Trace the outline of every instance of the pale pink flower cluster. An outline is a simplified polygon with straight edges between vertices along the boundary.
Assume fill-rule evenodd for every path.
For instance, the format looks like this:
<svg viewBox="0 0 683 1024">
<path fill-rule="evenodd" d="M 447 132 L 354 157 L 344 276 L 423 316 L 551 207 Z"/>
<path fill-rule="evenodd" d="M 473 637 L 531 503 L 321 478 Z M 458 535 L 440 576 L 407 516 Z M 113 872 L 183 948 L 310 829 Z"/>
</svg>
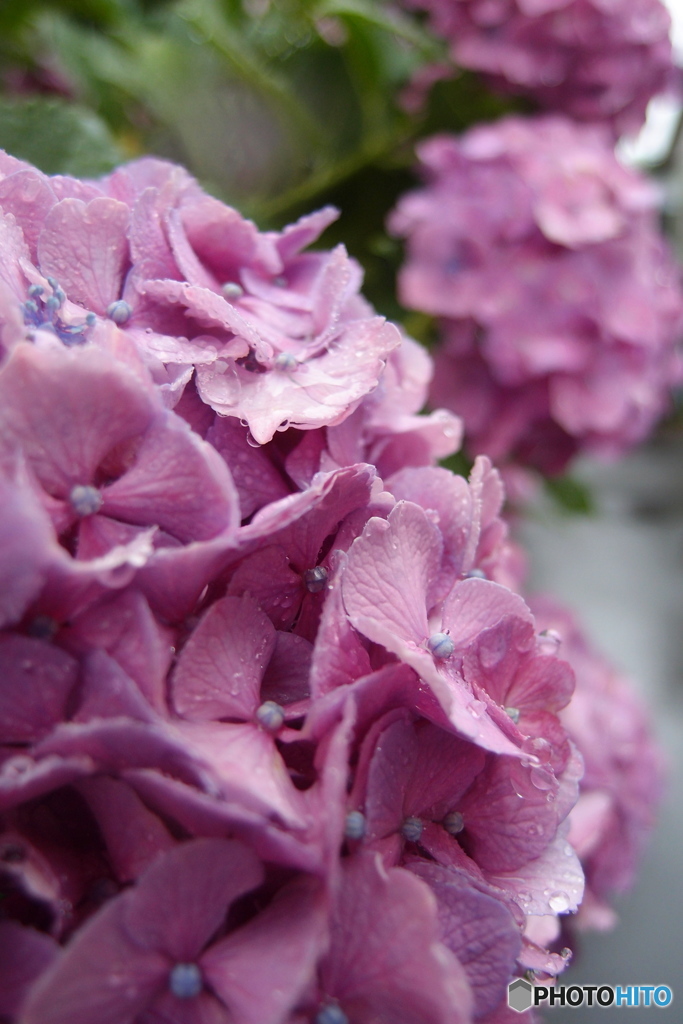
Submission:
<svg viewBox="0 0 683 1024">
<path fill-rule="evenodd" d="M 683 309 L 680 273 L 658 228 L 655 189 L 641 175 L 619 164 L 604 128 L 574 124 L 560 116 L 528 118 L 510 117 L 494 124 L 473 127 L 460 138 L 444 135 L 428 139 L 418 150 L 425 186 L 404 196 L 390 218 L 390 229 L 407 240 L 406 261 L 399 276 L 399 293 L 404 304 L 441 318 L 432 400 L 457 412 L 464 420 L 468 450 L 558 473 L 579 450 L 615 457 L 644 438 L 668 407 L 671 389 L 682 379 L 679 350 Z"/>
<path fill-rule="evenodd" d="M 236 212 L 204 194 L 182 169 L 155 160 L 135 163 L 96 183 L 52 177 L 5 156 L 1 159 L 0 578 L 0 1015 L 14 1024 L 367 1024 L 503 1024 L 511 1017 L 505 1000 L 509 979 L 529 970 L 552 976 L 564 968 L 570 951 L 545 945 L 537 929 L 579 909 L 585 877 L 568 834 L 584 765 L 564 718 L 574 687 L 574 676 L 517 592 L 521 563 L 501 517 L 503 486 L 487 458 L 478 459 L 468 480 L 433 465 L 459 444 L 459 422 L 446 411 L 420 417 L 432 370 L 428 355 L 377 316 L 359 295 L 360 273 L 343 251 L 304 252 L 332 214 L 323 210 L 276 234 L 263 234 Z"/>
<path fill-rule="evenodd" d="M 643 123 L 650 98 L 679 87 L 679 76 L 673 64 L 669 12 L 661 0 L 515 0 L 404 0 L 406 6 L 427 11 L 431 28 L 449 41 L 451 57 L 460 67 L 482 72 L 495 90 L 529 97 L 545 109 L 565 114 L 575 120 L 609 124 L 616 133 L 636 131 Z M 443 77 L 446 68 L 436 69 L 436 76 Z"/>
</svg>

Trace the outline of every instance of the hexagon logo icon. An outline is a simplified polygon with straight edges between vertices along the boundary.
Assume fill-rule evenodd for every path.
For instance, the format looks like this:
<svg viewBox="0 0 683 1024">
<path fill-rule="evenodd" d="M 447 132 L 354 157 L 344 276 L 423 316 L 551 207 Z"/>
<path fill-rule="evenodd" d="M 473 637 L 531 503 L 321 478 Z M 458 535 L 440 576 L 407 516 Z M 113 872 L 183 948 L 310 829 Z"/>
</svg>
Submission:
<svg viewBox="0 0 683 1024">
<path fill-rule="evenodd" d="M 533 1002 L 533 992 L 532 985 L 527 981 L 520 978 L 510 983 L 508 987 L 508 1006 L 512 1009 L 520 1013 L 525 1011 L 531 1007 Z"/>
</svg>

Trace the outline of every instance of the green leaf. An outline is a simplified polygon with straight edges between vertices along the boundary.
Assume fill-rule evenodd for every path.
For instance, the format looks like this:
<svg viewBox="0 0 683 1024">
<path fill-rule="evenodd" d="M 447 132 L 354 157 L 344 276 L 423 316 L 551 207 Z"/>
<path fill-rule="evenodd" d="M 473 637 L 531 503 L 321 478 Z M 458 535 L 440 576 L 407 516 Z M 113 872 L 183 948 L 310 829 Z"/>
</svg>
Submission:
<svg viewBox="0 0 683 1024">
<path fill-rule="evenodd" d="M 546 491 L 553 500 L 559 511 L 571 515 L 591 515 L 595 513 L 595 505 L 591 491 L 585 483 L 573 477 L 567 475 L 560 477 L 548 478 L 544 480 Z"/>
<path fill-rule="evenodd" d="M 17 157 L 28 161 L 48 174 L 69 174 L 79 176 L 96 176 L 107 172 L 125 158 L 103 122 L 90 110 L 58 99 L 38 97 L 25 100 L 0 99 L 0 147 Z"/>
</svg>

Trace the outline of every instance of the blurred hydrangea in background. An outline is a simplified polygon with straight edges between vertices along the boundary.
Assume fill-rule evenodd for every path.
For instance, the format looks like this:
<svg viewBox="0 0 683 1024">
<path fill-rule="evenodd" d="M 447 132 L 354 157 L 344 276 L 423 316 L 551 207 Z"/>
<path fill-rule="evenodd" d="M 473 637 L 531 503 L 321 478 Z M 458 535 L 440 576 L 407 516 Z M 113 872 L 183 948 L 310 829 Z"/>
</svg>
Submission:
<svg viewBox="0 0 683 1024">
<path fill-rule="evenodd" d="M 676 255 L 678 141 L 668 142 L 652 177 L 621 160 L 653 97 L 676 111 L 678 82 L 666 10 L 658 1 L 537 3 L 460 0 L 398 4 L 369 0 L 72 0 L 68 3 L 9 1 L 0 9 L 0 1006 L 8 1024 L 499 1024 L 539 1018 L 508 1009 L 507 986 L 515 977 L 551 981 L 579 960 L 585 933 L 616 927 L 621 895 L 633 885 L 662 797 L 666 762 L 652 728 L 654 704 L 599 647 L 620 650 L 591 594 L 566 607 L 566 571 L 586 564 L 565 549 L 568 531 L 611 530 L 604 499 L 637 444 L 642 468 L 679 443 L 683 293 Z M 631 982 L 652 981 L 627 964 Z M 665 506 L 649 491 L 651 516 Z"/>
</svg>

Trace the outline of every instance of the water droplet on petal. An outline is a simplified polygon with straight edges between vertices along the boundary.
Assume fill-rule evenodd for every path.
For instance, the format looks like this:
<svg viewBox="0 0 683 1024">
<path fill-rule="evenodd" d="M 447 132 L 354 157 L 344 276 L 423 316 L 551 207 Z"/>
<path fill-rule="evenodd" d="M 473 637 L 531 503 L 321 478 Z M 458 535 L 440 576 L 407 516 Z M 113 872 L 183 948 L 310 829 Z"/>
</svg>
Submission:
<svg viewBox="0 0 683 1024">
<path fill-rule="evenodd" d="M 324 590 L 327 584 L 328 578 L 328 570 L 322 566 L 316 566 L 305 571 L 303 575 L 304 584 L 307 590 L 311 593 L 318 593 Z"/>
<path fill-rule="evenodd" d="M 541 653 L 552 655 L 557 653 L 562 641 L 561 635 L 554 629 L 542 630 L 538 637 L 539 643 L 539 649 Z"/>
<path fill-rule="evenodd" d="M 483 701 L 473 700 L 467 707 L 467 709 L 472 716 L 476 718 L 480 718 L 486 709 L 486 705 Z"/>
<path fill-rule="evenodd" d="M 553 912 L 559 914 L 567 911 L 570 904 L 570 900 L 566 893 L 559 891 L 553 893 L 548 900 L 548 905 Z"/>
<path fill-rule="evenodd" d="M 474 567 L 466 574 L 466 578 L 470 579 L 474 578 L 483 579 L 487 579 L 486 573 L 480 568 Z"/>
<path fill-rule="evenodd" d="M 289 352 L 280 352 L 274 362 L 274 367 L 278 370 L 284 372 L 292 371 L 297 368 L 298 362 L 295 356 Z"/>
<path fill-rule="evenodd" d="M 203 982 L 201 972 L 198 966 L 193 963 L 177 963 L 169 973 L 168 984 L 171 993 L 180 999 L 191 999 L 199 995 L 203 988 Z"/>
<path fill-rule="evenodd" d="M 553 773 L 548 770 L 541 767 L 532 767 L 530 771 L 530 779 L 534 787 L 542 791 L 548 790 L 554 785 L 555 779 Z"/>
<path fill-rule="evenodd" d="M 80 517 L 86 517 L 96 514 L 102 506 L 103 500 L 101 493 L 98 489 L 90 485 L 75 485 L 71 490 L 69 496 L 69 503 L 74 513 Z"/>
<path fill-rule="evenodd" d="M 448 658 L 453 654 L 455 647 L 454 642 L 448 634 L 439 631 L 428 638 L 427 646 L 431 654 L 436 658 L 440 660 L 444 660 Z"/>
<path fill-rule="evenodd" d="M 518 724 L 520 717 L 520 710 L 515 707 L 505 707 L 504 710 L 505 712 L 511 719 L 515 724 Z"/>
</svg>

